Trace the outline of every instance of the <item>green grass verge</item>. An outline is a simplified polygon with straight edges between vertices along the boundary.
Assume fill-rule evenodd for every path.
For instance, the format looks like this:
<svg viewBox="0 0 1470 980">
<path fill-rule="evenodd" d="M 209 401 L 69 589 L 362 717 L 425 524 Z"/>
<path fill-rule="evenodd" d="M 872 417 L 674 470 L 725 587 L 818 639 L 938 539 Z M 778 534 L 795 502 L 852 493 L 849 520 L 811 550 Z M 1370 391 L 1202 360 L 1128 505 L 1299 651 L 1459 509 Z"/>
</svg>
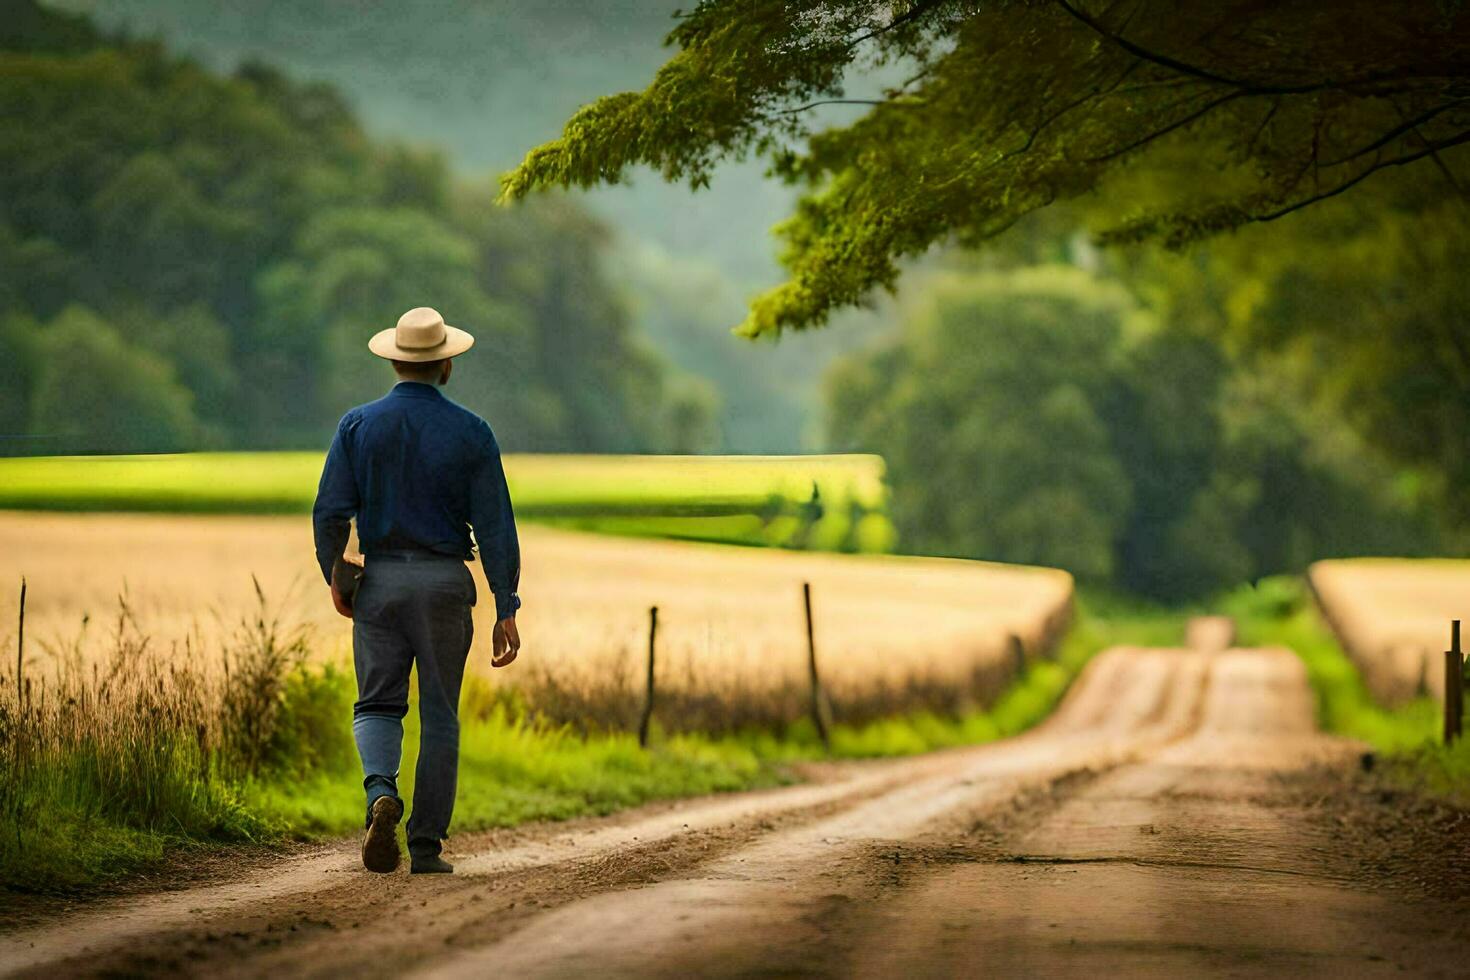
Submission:
<svg viewBox="0 0 1470 980">
<path fill-rule="evenodd" d="M 1374 701 L 1359 671 L 1334 638 L 1313 605 L 1303 580 L 1282 576 L 1236 590 L 1225 601 L 1223 610 L 1236 617 L 1242 645 L 1283 645 L 1295 651 L 1305 664 L 1317 701 L 1319 728 L 1362 741 L 1383 758 L 1384 779 L 1463 807 L 1470 807 L 1470 739 L 1462 739 L 1450 748 L 1441 743 L 1442 708 L 1435 698 L 1421 697 L 1399 706 L 1385 707 Z"/>
<path fill-rule="evenodd" d="M 635 736 L 619 733 L 581 736 L 568 729 L 530 723 L 503 705 L 495 705 L 487 716 L 463 720 L 459 784 L 455 818 L 456 832 L 510 826 L 534 820 L 559 820 L 605 813 L 655 800 L 751 788 L 779 783 L 785 777 L 741 743 L 684 736 L 660 740 L 647 751 L 640 750 Z M 316 771 L 306 780 L 253 779 L 242 791 L 251 808 L 283 835 L 293 837 L 331 836 L 360 831 L 364 814 L 361 777 L 355 758 L 351 765 Z M 412 766 L 418 747 L 418 727 L 412 712 L 405 722 L 405 766 L 399 792 L 411 799 L 414 780 Z"/>
<path fill-rule="evenodd" d="M 362 788 L 350 736 L 351 680 L 343 672 L 298 673 L 283 691 L 274 766 L 256 777 L 235 778 L 199 763 L 168 769 L 153 765 L 145 787 L 117 773 L 101 784 L 74 758 L 53 758 L 23 770 L 24 783 L 7 787 L 12 799 L 26 801 L 10 822 L 31 832 L 0 836 L 0 882 L 11 889 L 47 892 L 85 891 L 157 866 L 177 852 L 238 845 L 272 846 L 285 841 L 356 833 L 362 822 Z M 473 686 L 466 691 L 456 832 L 599 814 L 651 801 L 774 785 L 792 780 L 791 763 L 826 757 L 811 727 L 797 726 L 782 736 L 752 733 L 720 738 L 656 733 L 649 751 L 640 750 L 633 736 L 619 733 L 588 735 L 536 723 Z M 1023 731 L 1046 717 L 1077 673 L 1097 650 L 1116 643 L 1166 644 L 1179 642 L 1181 617 L 1093 597 L 1080 600 L 1077 621 L 1054 658 L 1034 662 L 991 708 L 951 719 L 927 714 L 890 719 L 861 726 L 835 725 L 832 755 L 844 758 L 895 756 L 997 739 Z M 126 800 L 140 792 L 158 792 L 161 784 L 187 805 L 143 820 Z M 406 721 L 404 793 L 410 795 L 418 729 L 412 712 Z"/>
<path fill-rule="evenodd" d="M 1438 736 L 1439 705 L 1431 698 L 1420 698 L 1399 707 L 1387 708 L 1375 702 L 1355 665 L 1343 651 L 1317 611 L 1301 578 L 1275 577 L 1235 590 L 1221 602 L 1222 611 L 1235 617 L 1240 644 L 1250 646 L 1280 645 L 1290 648 L 1304 661 L 1317 702 L 1319 727 L 1328 732 L 1358 739 L 1383 752 L 1397 752 L 1417 748 Z"/>
</svg>

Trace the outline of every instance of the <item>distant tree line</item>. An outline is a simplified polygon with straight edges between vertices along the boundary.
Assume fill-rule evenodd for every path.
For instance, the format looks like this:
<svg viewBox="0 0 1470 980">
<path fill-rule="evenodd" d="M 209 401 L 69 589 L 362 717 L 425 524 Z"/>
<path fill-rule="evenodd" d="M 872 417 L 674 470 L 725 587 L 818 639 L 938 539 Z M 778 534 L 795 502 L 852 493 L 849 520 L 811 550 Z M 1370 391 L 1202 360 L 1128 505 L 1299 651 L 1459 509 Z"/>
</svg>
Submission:
<svg viewBox="0 0 1470 980">
<path fill-rule="evenodd" d="M 320 85 L 296 83 L 264 65 L 248 65 L 223 78 L 149 43 L 101 35 L 85 20 L 19 0 L 0 22 L 0 453 L 311 446 L 326 435 L 342 409 L 384 391 L 390 375 L 365 349 L 366 339 L 412 305 L 433 305 L 479 338 L 454 386 L 454 396 L 490 418 L 508 449 L 553 451 L 698 451 L 712 439 L 712 395 L 696 378 L 679 375 L 635 333 L 618 291 L 601 269 L 606 231 L 564 198 L 510 211 L 492 206 L 493 189 L 458 182 L 438 155 L 369 139 L 337 92 Z"/>
<path fill-rule="evenodd" d="M 1446 526 L 1433 486 L 1384 460 L 1341 419 L 1312 400 L 1284 362 L 1246 364 L 1230 355 L 1214 337 L 1170 322 L 1142 304 L 1118 279 L 1059 262 L 1014 269 L 964 269 L 923 277 L 914 283 L 925 296 L 907 317 L 900 337 L 843 361 L 827 378 L 831 434 L 837 448 L 881 452 L 888 464 L 901 550 L 1061 566 L 1089 581 L 1168 601 L 1198 599 L 1242 581 L 1302 569 L 1315 558 L 1344 555 L 1447 553 L 1465 542 Z"/>
</svg>

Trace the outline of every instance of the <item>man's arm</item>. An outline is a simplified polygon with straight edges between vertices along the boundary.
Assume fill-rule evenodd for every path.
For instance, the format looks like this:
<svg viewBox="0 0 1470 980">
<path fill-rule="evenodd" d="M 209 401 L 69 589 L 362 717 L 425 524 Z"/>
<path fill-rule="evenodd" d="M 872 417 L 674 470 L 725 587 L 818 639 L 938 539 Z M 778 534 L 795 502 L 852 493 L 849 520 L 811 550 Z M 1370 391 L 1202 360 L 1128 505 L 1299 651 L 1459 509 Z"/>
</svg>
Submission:
<svg viewBox="0 0 1470 980">
<path fill-rule="evenodd" d="M 358 492 L 346 452 L 344 437 L 348 420 L 344 415 L 326 457 L 313 510 L 313 522 L 316 556 L 327 584 L 331 586 L 333 566 L 337 558 L 342 556 L 350 536 L 351 519 L 356 516 L 359 508 Z"/>
<path fill-rule="evenodd" d="M 481 561 L 496 604 L 495 665 L 510 663 L 519 647 L 519 639 L 513 618 L 521 603 L 517 593 L 520 574 L 520 552 L 513 510 L 498 446 L 487 424 L 483 430 L 481 443 L 473 474 L 471 492 L 471 522 L 479 548 Z M 511 657 L 502 661 L 500 656 L 508 648 Z"/>
</svg>

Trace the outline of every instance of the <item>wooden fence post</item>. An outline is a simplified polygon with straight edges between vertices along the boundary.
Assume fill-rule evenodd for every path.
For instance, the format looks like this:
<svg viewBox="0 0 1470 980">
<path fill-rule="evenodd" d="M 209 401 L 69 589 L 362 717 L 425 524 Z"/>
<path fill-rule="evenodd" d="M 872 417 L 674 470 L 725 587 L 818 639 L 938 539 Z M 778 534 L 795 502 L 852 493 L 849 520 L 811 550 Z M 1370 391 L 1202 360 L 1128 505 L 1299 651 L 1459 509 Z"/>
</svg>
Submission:
<svg viewBox="0 0 1470 980">
<path fill-rule="evenodd" d="M 803 592 L 808 650 L 808 660 L 811 698 L 810 709 L 817 732 L 825 749 L 830 751 L 830 708 L 820 682 L 815 645 L 810 582 L 803 582 Z"/>
<path fill-rule="evenodd" d="M 1452 620 L 1450 649 L 1445 652 L 1444 703 L 1444 727 L 1443 736 L 1445 744 L 1452 744 L 1462 733 L 1462 723 L 1464 699 L 1464 679 L 1460 629 L 1461 620 Z"/>
<path fill-rule="evenodd" d="M 16 687 L 18 704 L 22 701 L 24 688 L 23 679 L 24 635 L 27 586 L 26 578 L 22 575 L 20 594 L 17 651 Z"/>
<path fill-rule="evenodd" d="M 649 731 L 654 704 L 655 690 L 655 657 L 658 608 L 655 606 L 650 608 L 650 621 L 645 700 L 639 725 L 638 738 L 640 747 L 647 747 Z"/>
<path fill-rule="evenodd" d="M 1007 639 L 1007 645 L 1010 652 L 1013 666 L 1013 682 L 1024 678 L 1027 672 L 1027 663 L 1025 645 L 1019 636 L 1014 633 L 1009 633 Z"/>
</svg>

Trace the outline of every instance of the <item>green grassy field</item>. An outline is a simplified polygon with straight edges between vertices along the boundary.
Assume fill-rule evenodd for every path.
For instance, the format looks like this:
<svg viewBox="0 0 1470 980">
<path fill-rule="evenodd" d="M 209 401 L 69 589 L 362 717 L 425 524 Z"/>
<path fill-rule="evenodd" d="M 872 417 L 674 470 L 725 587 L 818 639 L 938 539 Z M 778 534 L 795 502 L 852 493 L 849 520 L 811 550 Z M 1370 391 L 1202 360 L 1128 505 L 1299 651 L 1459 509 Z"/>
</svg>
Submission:
<svg viewBox="0 0 1470 980">
<path fill-rule="evenodd" d="M 893 529 L 885 514 L 887 494 L 882 460 L 875 456 L 726 457 L 509 455 L 504 462 L 517 512 L 524 519 L 606 533 L 841 551 L 885 552 L 893 545 Z M 311 509 L 323 456 L 311 451 L 0 459 L 0 509 L 204 513 L 305 513 Z"/>
</svg>

